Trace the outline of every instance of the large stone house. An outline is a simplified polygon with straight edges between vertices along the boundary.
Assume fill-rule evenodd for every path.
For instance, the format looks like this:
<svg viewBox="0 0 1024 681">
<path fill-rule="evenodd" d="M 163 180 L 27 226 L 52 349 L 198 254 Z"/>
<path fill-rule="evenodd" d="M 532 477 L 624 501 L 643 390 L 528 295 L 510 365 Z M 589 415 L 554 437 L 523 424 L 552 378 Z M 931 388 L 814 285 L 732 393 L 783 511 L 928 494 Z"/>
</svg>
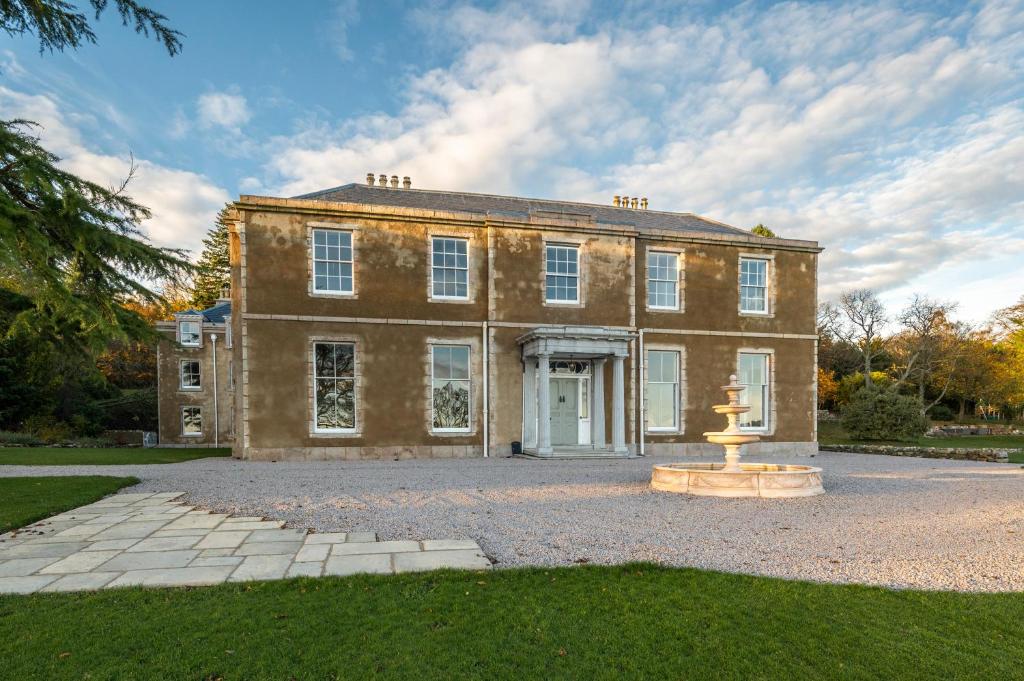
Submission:
<svg viewBox="0 0 1024 681">
<path fill-rule="evenodd" d="M 701 433 L 724 426 L 710 408 L 724 397 L 720 388 L 737 373 L 753 408 L 742 426 L 763 436 L 753 451 L 813 452 L 816 438 L 816 242 L 764 237 L 692 214 L 648 210 L 646 200 L 615 197 L 612 206 L 417 189 L 370 175 L 366 181 L 291 198 L 243 196 L 232 206 L 230 300 L 205 311 L 188 311 L 164 327 L 168 338 L 160 350 L 160 439 L 165 445 L 232 442 L 237 458 L 272 460 L 506 456 L 516 447 L 533 456 L 622 456 L 639 453 L 682 454 L 709 451 Z"/>
</svg>

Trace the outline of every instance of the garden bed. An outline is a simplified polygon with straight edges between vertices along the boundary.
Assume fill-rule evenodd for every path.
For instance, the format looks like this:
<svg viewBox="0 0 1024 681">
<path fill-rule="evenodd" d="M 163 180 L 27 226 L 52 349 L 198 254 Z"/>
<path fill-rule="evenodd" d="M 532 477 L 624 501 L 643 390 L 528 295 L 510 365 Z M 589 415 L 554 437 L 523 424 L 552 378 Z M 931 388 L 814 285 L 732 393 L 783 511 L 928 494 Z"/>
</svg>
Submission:
<svg viewBox="0 0 1024 681">
<path fill-rule="evenodd" d="M 819 450 L 824 451 L 877 454 L 893 456 L 902 456 L 928 458 L 1003 463 L 1009 462 L 1010 449 L 977 448 L 942 448 L 905 445 L 867 444 L 819 444 Z"/>
</svg>

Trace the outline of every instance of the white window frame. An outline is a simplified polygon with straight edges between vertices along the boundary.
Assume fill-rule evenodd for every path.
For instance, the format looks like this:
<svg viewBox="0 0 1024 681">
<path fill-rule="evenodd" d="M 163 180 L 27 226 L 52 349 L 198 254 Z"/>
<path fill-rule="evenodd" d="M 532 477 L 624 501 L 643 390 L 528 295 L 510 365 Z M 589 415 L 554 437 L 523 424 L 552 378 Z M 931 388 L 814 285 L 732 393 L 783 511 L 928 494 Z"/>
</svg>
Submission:
<svg viewBox="0 0 1024 681">
<path fill-rule="evenodd" d="M 202 370 L 200 360 L 196 359 L 179 359 L 179 390 L 194 392 L 202 390 Z M 196 372 L 198 379 L 198 385 L 192 386 L 186 386 L 184 381 L 185 373 L 184 369 L 186 364 L 192 364 L 193 362 L 199 370 Z"/>
<path fill-rule="evenodd" d="M 473 353 L 471 345 L 463 343 L 431 343 L 429 355 L 430 363 L 430 424 L 432 433 L 471 433 L 473 429 Z M 465 348 L 467 352 L 467 377 L 464 382 L 468 383 L 469 395 L 469 402 L 467 426 L 463 428 L 440 428 L 434 427 L 434 413 L 433 388 L 435 379 L 434 370 L 434 349 L 441 348 Z M 447 380 L 463 380 L 463 379 L 448 379 Z"/>
<path fill-rule="evenodd" d="M 683 429 L 683 373 L 684 351 L 680 348 L 649 346 L 645 349 L 645 370 L 644 375 L 645 384 L 644 426 L 647 433 L 680 433 Z M 659 384 L 667 383 L 663 381 L 651 382 L 649 370 L 650 365 L 649 360 L 651 352 L 673 353 L 676 357 L 676 367 L 673 415 L 673 426 L 650 426 L 650 392 L 648 388 L 652 383 Z"/>
<path fill-rule="evenodd" d="M 317 434 L 351 434 L 358 433 L 360 422 L 358 384 L 358 346 L 354 341 L 346 340 L 314 339 L 311 344 L 312 361 L 311 366 L 312 396 L 312 433 Z M 318 344 L 333 345 L 351 345 L 353 350 L 353 375 L 351 379 L 353 387 L 353 426 L 349 428 L 323 428 L 318 425 L 317 420 L 318 411 L 317 398 L 316 348 Z"/>
<path fill-rule="evenodd" d="M 309 243 L 310 253 L 310 290 L 314 295 L 325 296 L 354 297 L 356 288 L 356 259 L 355 236 L 354 230 L 321 226 L 317 225 L 310 228 L 310 239 Z M 317 262 L 348 264 L 351 270 L 351 287 L 347 290 L 322 289 L 317 286 L 316 266 Z M 349 239 L 350 260 L 338 259 L 340 260 L 320 259 L 316 258 L 316 236 L 318 232 L 333 232 L 348 235 Z"/>
<path fill-rule="evenodd" d="M 547 305 L 566 305 L 577 306 L 581 304 L 581 295 L 582 279 L 581 275 L 582 267 L 581 256 L 582 256 L 580 244 L 556 242 L 545 242 L 544 247 L 543 275 L 544 287 L 544 300 Z M 573 276 L 567 273 L 548 272 L 548 254 L 550 249 L 562 249 L 575 251 L 576 272 Z M 574 277 L 576 281 L 576 298 L 571 300 L 565 300 L 549 298 L 547 279 L 549 275 L 553 276 Z"/>
<path fill-rule="evenodd" d="M 774 258 L 770 256 L 765 256 L 741 254 L 738 263 L 738 308 L 741 315 L 768 317 L 773 316 L 773 270 Z M 744 286 L 743 279 L 743 264 L 750 261 L 763 262 L 765 271 L 764 292 L 764 310 L 757 310 L 744 308 L 743 290 Z"/>
<path fill-rule="evenodd" d="M 233 338 L 231 320 L 231 315 L 225 315 L 224 320 L 225 328 L 224 332 L 225 346 L 227 348 L 233 348 Z"/>
<path fill-rule="evenodd" d="M 745 414 L 739 415 L 738 422 L 741 431 L 769 435 L 774 434 L 776 419 L 775 381 L 775 363 L 774 350 L 765 348 L 741 348 L 737 353 L 736 370 L 737 380 L 742 381 L 741 364 L 741 358 L 745 355 L 756 355 L 765 357 L 765 380 L 763 402 L 763 410 L 764 426 L 750 426 L 741 424 Z M 749 385 L 746 390 L 740 394 L 741 404 L 749 404 Z"/>
<path fill-rule="evenodd" d="M 181 437 L 203 437 L 203 427 L 204 425 L 202 411 L 202 407 L 197 405 L 189 405 L 180 407 L 180 419 Z M 188 410 L 195 410 L 198 412 L 199 426 L 199 432 L 186 432 L 185 425 L 185 412 Z"/>
<path fill-rule="evenodd" d="M 179 342 L 182 346 L 191 347 L 200 347 L 202 343 L 202 322 L 198 320 L 188 319 L 178 321 L 178 334 Z M 196 338 L 195 342 L 186 342 L 184 329 L 185 325 L 195 325 L 196 329 Z"/>
<path fill-rule="evenodd" d="M 443 301 L 469 301 L 471 288 L 469 259 L 470 253 L 470 241 L 467 237 L 453 236 L 441 234 L 433 234 L 429 236 L 430 242 L 428 271 L 429 299 Z M 434 246 L 436 240 L 448 240 L 465 243 L 466 252 L 466 267 L 456 267 L 441 266 L 440 269 L 466 272 L 466 295 L 460 296 L 438 295 L 434 290 Z"/>
<path fill-rule="evenodd" d="M 647 256 L 645 265 L 646 273 L 646 281 L 647 309 L 651 310 L 670 311 L 679 311 L 681 307 L 681 285 L 680 287 L 682 257 L 680 252 L 653 248 L 647 251 Z M 650 301 L 652 292 L 651 281 L 666 282 L 673 281 L 668 279 L 653 279 L 651 272 L 651 265 L 650 261 L 652 256 L 667 256 L 675 259 L 675 265 L 676 273 L 674 281 L 675 293 L 675 304 L 671 306 L 652 305 Z"/>
</svg>

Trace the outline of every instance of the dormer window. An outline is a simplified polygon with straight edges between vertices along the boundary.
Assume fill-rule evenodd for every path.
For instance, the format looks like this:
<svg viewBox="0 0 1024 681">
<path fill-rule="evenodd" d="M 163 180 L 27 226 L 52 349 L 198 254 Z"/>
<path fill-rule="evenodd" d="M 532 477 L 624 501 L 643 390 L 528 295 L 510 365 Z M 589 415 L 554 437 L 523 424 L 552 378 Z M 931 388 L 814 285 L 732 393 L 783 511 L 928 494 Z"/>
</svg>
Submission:
<svg viewBox="0 0 1024 681">
<path fill-rule="evenodd" d="M 181 345 L 196 347 L 200 346 L 201 342 L 201 326 L 199 321 L 179 321 L 179 341 Z"/>
</svg>

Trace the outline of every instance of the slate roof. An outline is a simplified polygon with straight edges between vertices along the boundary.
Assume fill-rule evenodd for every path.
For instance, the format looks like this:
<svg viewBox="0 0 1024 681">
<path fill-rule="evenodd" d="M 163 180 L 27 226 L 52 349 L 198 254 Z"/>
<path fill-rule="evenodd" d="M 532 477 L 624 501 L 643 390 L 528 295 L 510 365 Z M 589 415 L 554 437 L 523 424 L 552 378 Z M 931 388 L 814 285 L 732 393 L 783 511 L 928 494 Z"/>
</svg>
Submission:
<svg viewBox="0 0 1024 681">
<path fill-rule="evenodd" d="M 215 323 L 225 323 L 225 316 L 231 315 L 231 301 L 224 301 L 200 312 L 206 322 Z"/>
<path fill-rule="evenodd" d="M 627 226 L 639 229 L 661 229 L 734 235 L 752 236 L 750 232 L 689 213 L 676 213 L 593 204 L 458 192 L 389 188 L 353 183 L 293 197 L 297 199 L 344 202 L 432 210 L 443 210 L 518 217 L 526 217 L 535 212 L 572 214 L 589 216 L 599 223 Z"/>
</svg>

